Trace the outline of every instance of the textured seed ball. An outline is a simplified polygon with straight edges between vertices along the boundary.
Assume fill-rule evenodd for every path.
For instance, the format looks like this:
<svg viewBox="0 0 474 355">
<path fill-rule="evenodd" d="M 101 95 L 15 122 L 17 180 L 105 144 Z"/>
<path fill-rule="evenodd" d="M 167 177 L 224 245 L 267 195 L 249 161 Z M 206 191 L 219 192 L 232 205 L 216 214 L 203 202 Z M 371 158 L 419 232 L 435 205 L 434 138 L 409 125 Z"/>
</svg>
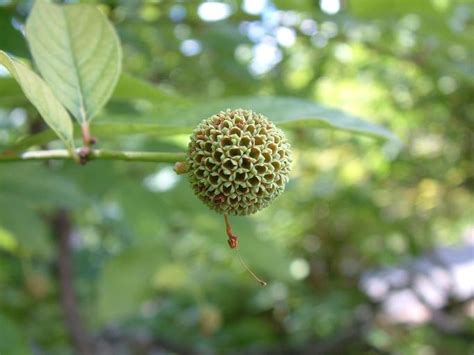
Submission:
<svg viewBox="0 0 474 355">
<path fill-rule="evenodd" d="M 220 213 L 240 215 L 246 215 L 254 213 L 268 206 L 276 197 L 282 193 L 289 179 L 291 160 L 291 150 L 283 132 L 264 116 L 249 110 L 241 109 L 229 110 L 220 112 L 201 122 L 194 131 L 189 144 L 187 162 L 189 178 L 193 189 L 197 196 L 212 209 Z"/>
</svg>

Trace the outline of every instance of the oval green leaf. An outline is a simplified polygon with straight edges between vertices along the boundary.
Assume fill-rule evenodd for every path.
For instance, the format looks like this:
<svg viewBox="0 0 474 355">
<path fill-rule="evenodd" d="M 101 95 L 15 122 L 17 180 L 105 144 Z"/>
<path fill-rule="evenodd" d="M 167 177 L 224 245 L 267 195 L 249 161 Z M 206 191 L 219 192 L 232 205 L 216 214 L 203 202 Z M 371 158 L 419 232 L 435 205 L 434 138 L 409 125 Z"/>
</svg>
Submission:
<svg viewBox="0 0 474 355">
<path fill-rule="evenodd" d="M 401 144 L 398 138 L 389 130 L 382 126 L 354 116 L 339 110 L 325 107 L 308 100 L 288 97 L 229 97 L 231 98 L 217 99 L 188 106 L 169 103 L 165 100 L 161 101 L 155 110 L 144 115 L 117 115 L 105 114 L 98 119 L 93 128 L 96 134 L 112 137 L 121 135 L 142 134 L 158 137 L 186 134 L 191 134 L 194 127 L 203 119 L 221 110 L 239 108 L 248 108 L 266 115 L 280 127 L 287 130 L 306 128 L 317 128 L 346 131 L 358 134 L 389 141 L 397 147 Z M 27 137 L 12 148 L 18 150 L 25 149 L 32 145 L 43 144 L 54 138 L 50 133 L 43 132 L 38 135 Z"/>
<path fill-rule="evenodd" d="M 118 37 L 114 29 L 105 16 L 95 6 L 82 4 L 66 5 L 55 5 L 43 0 L 37 0 L 26 23 L 26 34 L 34 60 L 41 74 L 61 102 L 72 114 L 81 123 L 91 120 L 108 101 L 113 92 L 121 71 L 121 63 L 122 53 Z"/>
<path fill-rule="evenodd" d="M 291 97 L 261 96 L 250 96 L 246 97 L 232 97 L 212 100 L 197 104 L 187 108 L 163 110 L 157 119 L 160 123 L 167 122 L 175 124 L 185 124 L 194 126 L 202 120 L 221 110 L 242 108 L 251 109 L 265 115 L 280 127 L 286 129 L 309 128 L 322 128 L 346 131 L 391 141 L 398 141 L 397 137 L 389 130 L 382 126 L 336 109 L 326 107 L 309 100 Z"/>
<path fill-rule="evenodd" d="M 72 152 L 74 151 L 73 129 L 73 125 L 69 115 L 66 110 L 57 99 L 47 84 L 34 72 L 24 64 L 12 59 L 5 53 L 0 50 L 0 64 L 4 65 L 18 83 L 28 100 L 33 104 L 45 121 L 53 130 L 64 143 L 67 148 Z"/>
<path fill-rule="evenodd" d="M 137 100 L 146 100 L 155 105 L 162 103 L 170 104 L 185 105 L 189 103 L 189 101 L 173 92 L 169 89 L 166 89 L 160 86 L 155 85 L 149 82 L 133 76 L 127 73 L 122 73 L 115 89 L 113 93 L 112 100 L 122 101 Z"/>
<path fill-rule="evenodd" d="M 190 128 L 194 127 L 202 120 L 222 110 L 242 108 L 251 109 L 265 115 L 283 129 L 318 128 L 347 131 L 380 139 L 399 143 L 399 139 L 389 130 L 382 126 L 339 110 L 323 106 L 308 100 L 297 98 L 268 96 L 258 97 L 250 96 L 248 97 L 232 97 L 209 100 L 205 102 L 184 106 L 161 102 L 156 110 L 148 112 L 143 116 L 105 115 L 100 118 L 101 123 L 111 126 L 115 123 L 123 124 L 127 123 L 138 128 L 146 123 L 159 125 L 168 124 Z M 151 129 L 148 133 L 158 131 Z"/>
</svg>

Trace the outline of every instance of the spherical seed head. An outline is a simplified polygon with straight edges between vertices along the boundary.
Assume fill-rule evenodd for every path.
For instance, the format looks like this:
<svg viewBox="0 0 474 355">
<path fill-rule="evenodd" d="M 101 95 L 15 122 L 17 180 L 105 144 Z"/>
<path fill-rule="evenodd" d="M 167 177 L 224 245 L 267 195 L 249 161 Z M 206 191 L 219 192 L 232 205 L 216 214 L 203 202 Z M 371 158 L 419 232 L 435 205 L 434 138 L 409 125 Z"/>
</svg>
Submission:
<svg viewBox="0 0 474 355">
<path fill-rule="evenodd" d="M 268 206 L 276 197 L 282 193 L 289 178 L 292 159 L 290 146 L 285 137 L 283 132 L 264 116 L 249 110 L 241 109 L 229 110 L 220 112 L 201 122 L 194 131 L 189 144 L 187 161 L 188 173 L 192 187 L 197 196 L 212 209 L 220 213 L 240 215 L 246 215 L 254 213 Z"/>
</svg>

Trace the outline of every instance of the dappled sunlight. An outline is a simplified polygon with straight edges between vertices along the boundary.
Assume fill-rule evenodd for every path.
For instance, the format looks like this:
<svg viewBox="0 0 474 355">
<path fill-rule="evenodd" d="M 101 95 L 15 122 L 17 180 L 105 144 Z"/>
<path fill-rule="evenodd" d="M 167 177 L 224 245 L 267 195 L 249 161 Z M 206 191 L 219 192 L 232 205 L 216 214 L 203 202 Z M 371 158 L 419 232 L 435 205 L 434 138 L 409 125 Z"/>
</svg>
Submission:
<svg viewBox="0 0 474 355">
<path fill-rule="evenodd" d="M 473 4 L 462 0 L 396 0 L 86 1 L 57 5 L 45 1 L 8 0 L 0 3 L 0 354 L 212 354 L 473 354 L 474 306 L 474 202 L 472 114 Z"/>
</svg>

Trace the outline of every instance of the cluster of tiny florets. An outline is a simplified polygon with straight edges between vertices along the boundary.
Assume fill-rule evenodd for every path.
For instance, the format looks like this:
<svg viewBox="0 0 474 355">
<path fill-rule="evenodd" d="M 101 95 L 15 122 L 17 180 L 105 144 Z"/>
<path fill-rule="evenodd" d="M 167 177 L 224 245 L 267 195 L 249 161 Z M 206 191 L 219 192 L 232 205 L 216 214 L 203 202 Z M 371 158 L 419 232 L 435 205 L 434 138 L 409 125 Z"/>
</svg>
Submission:
<svg viewBox="0 0 474 355">
<path fill-rule="evenodd" d="M 192 134 L 189 145 L 187 161 L 188 173 L 192 187 L 198 197 L 212 209 L 218 212 L 227 214 L 246 215 L 254 213 L 266 207 L 283 191 L 289 179 L 291 160 L 291 153 L 290 146 L 281 130 L 264 116 L 250 110 L 239 109 L 222 111 L 201 122 Z"/>
</svg>

